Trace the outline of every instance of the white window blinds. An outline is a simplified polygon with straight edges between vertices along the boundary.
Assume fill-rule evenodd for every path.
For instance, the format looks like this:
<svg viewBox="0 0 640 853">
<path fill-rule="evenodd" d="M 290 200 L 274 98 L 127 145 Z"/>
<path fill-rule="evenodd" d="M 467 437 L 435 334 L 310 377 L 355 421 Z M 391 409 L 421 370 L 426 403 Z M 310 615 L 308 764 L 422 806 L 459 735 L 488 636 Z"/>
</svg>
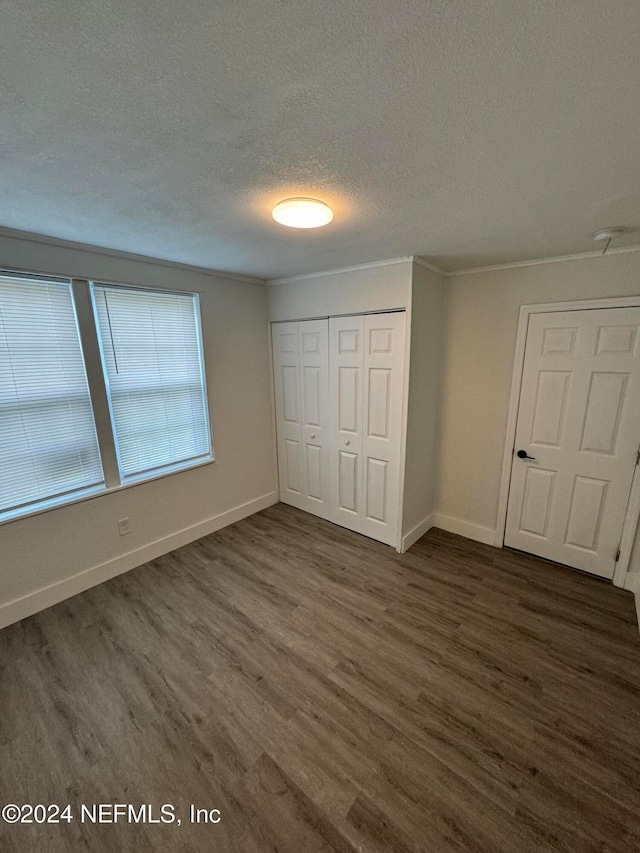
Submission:
<svg viewBox="0 0 640 853">
<path fill-rule="evenodd" d="M 73 300 L 70 281 L 0 274 L 0 517 L 23 513 L 29 507 L 59 500 L 103 486 L 104 480 Z"/>
<path fill-rule="evenodd" d="M 164 469 L 192 465 L 212 458 L 205 389 L 197 295 L 93 284 L 93 296 L 122 480 L 151 475 Z"/>
</svg>

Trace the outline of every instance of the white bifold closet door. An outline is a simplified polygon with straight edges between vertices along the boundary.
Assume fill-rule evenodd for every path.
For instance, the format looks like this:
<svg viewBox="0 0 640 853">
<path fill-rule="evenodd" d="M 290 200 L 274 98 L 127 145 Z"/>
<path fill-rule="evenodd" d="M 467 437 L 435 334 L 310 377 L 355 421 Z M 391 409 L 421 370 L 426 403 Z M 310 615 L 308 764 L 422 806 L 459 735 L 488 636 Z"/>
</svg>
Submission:
<svg viewBox="0 0 640 853">
<path fill-rule="evenodd" d="M 393 546 L 397 545 L 400 510 L 400 494 L 405 318 L 404 312 L 331 318 L 323 320 L 273 324 L 273 348 L 280 497 L 282 501 Z"/>
<path fill-rule="evenodd" d="M 329 453 L 327 445 L 329 417 L 329 405 L 328 324 L 327 319 L 273 324 L 273 353 L 277 431 L 278 462 L 281 500 L 294 506 L 325 518 L 329 518 Z"/>
<path fill-rule="evenodd" d="M 393 546 L 397 545 L 397 538 L 400 507 L 399 485 L 400 479 L 405 317 L 405 312 L 329 318 L 330 382 L 330 485 L 331 521 Z"/>
</svg>

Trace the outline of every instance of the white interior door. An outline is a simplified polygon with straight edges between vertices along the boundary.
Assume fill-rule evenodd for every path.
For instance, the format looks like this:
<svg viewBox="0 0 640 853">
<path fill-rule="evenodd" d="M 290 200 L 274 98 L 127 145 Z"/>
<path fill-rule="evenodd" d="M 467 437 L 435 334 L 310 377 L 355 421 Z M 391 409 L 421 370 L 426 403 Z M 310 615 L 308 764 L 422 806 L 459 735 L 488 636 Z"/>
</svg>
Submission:
<svg viewBox="0 0 640 853">
<path fill-rule="evenodd" d="M 329 325 L 330 357 L 330 384 L 331 436 L 330 447 L 331 521 L 363 533 L 362 476 L 362 446 L 364 347 L 364 316 L 330 317 Z"/>
<path fill-rule="evenodd" d="M 300 368 L 298 323 L 273 323 L 272 330 L 272 340 L 276 417 L 277 435 L 277 447 L 280 493 L 280 500 L 304 510 L 302 452 L 302 433 L 300 395 Z"/>
<path fill-rule="evenodd" d="M 364 364 L 363 401 L 364 406 L 362 455 L 363 497 L 363 531 L 366 535 L 395 546 L 400 512 L 399 487 L 403 389 L 405 313 L 395 313 L 367 315 L 364 320 Z"/>
<path fill-rule="evenodd" d="M 404 311 L 380 314 L 330 318 L 330 359 L 331 459 L 330 463 L 331 501 L 331 521 L 391 545 L 396 546 L 400 514 L 399 482 L 400 482 L 405 319 Z"/>
<path fill-rule="evenodd" d="M 531 315 L 528 328 L 504 544 L 607 578 L 612 578 L 640 440 L 640 307 L 557 312 Z M 529 458 L 521 458 L 523 450 Z"/>
<path fill-rule="evenodd" d="M 282 501 L 325 518 L 329 516 L 329 453 L 327 445 L 329 419 L 328 400 L 328 320 L 272 324 L 272 335 L 280 496 Z"/>
<path fill-rule="evenodd" d="M 327 319 L 304 321 L 298 323 L 300 363 L 301 426 L 303 473 L 302 481 L 304 504 L 303 508 L 324 518 L 329 518 L 329 451 L 328 447 L 329 425 L 329 376 L 328 323 Z"/>
</svg>

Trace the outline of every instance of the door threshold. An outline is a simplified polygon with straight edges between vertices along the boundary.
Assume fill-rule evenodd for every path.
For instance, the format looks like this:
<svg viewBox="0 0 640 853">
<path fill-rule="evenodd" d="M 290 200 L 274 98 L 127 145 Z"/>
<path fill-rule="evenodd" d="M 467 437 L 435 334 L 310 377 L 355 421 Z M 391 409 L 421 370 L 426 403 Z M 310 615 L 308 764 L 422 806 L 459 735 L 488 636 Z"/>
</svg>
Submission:
<svg viewBox="0 0 640 853">
<path fill-rule="evenodd" d="M 503 550 L 518 554 L 522 554 L 550 565 L 571 570 L 584 576 L 612 585 L 612 579 L 601 576 L 597 574 L 579 568 L 538 556 L 538 555 L 509 546 L 503 545 Z"/>
</svg>

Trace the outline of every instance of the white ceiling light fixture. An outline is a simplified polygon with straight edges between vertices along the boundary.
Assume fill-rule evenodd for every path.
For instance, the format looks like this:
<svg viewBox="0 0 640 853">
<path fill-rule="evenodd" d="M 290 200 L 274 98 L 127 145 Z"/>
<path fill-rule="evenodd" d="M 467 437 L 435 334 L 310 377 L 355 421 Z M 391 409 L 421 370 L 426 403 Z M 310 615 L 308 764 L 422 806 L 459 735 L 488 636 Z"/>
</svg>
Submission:
<svg viewBox="0 0 640 853">
<path fill-rule="evenodd" d="M 316 199 L 303 197 L 284 199 L 273 208 L 272 215 L 275 221 L 288 227 L 303 229 L 309 229 L 324 226 L 331 222 L 333 218 L 333 211 L 324 203 Z"/>
</svg>

